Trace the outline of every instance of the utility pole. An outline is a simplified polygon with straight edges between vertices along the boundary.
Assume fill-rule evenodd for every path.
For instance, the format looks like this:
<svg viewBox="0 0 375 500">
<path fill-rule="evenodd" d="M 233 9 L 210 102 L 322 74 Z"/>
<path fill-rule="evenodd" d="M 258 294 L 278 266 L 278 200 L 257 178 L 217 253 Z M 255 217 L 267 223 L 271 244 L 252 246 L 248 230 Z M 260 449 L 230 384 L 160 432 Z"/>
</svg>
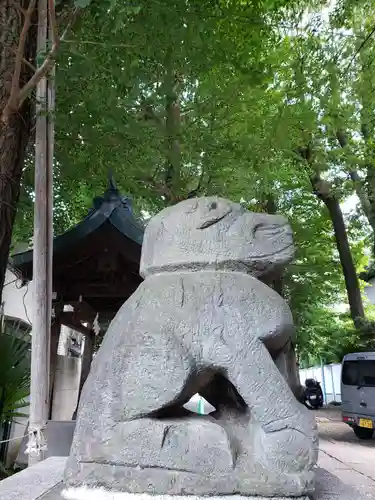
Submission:
<svg viewBox="0 0 375 500">
<path fill-rule="evenodd" d="M 54 81 L 48 73 L 38 84 L 36 90 L 36 127 L 35 150 L 35 189 L 33 259 L 33 270 L 34 300 L 32 328 L 31 373 L 29 440 L 27 450 L 29 454 L 29 466 L 43 460 L 43 452 L 47 446 L 44 433 L 49 414 L 50 352 L 50 339 L 52 303 L 52 263 L 53 241 L 53 157 L 54 135 L 53 113 L 54 103 Z M 37 53 L 38 59 L 45 59 L 40 55 L 48 53 L 49 32 L 55 27 L 49 26 L 49 19 L 56 19 L 50 10 L 54 8 L 54 0 L 38 0 L 38 28 Z"/>
</svg>

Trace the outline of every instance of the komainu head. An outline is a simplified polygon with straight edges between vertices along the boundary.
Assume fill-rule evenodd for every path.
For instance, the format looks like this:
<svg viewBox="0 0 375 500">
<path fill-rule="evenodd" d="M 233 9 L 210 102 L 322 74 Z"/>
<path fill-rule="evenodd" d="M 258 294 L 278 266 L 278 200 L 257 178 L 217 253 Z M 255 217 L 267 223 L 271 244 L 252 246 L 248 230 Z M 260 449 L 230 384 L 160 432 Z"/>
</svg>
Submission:
<svg viewBox="0 0 375 500">
<path fill-rule="evenodd" d="M 286 219 L 283 216 L 249 212 L 240 205 L 218 197 L 202 197 L 183 201 L 176 205 L 165 209 L 151 219 L 146 229 L 143 244 L 140 271 L 142 277 L 161 272 L 208 270 L 238 271 L 245 272 L 257 277 L 274 274 L 280 271 L 293 259 L 294 253 L 292 231 Z"/>
</svg>

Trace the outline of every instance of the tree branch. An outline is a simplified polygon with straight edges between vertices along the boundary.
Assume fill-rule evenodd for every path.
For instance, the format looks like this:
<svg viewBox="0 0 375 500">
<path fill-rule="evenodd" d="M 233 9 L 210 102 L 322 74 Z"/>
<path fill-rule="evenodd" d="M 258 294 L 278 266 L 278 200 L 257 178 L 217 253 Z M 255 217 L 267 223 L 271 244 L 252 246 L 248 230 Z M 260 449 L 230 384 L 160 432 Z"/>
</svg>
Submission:
<svg viewBox="0 0 375 500">
<path fill-rule="evenodd" d="M 349 175 L 354 185 L 355 191 L 360 201 L 363 211 L 372 226 L 371 221 L 372 213 L 370 201 L 366 193 L 363 182 L 355 168 L 351 168 L 349 171 Z M 345 148 L 348 144 L 348 138 L 346 132 L 342 129 L 338 129 L 336 132 L 336 137 L 341 148 Z"/>
<path fill-rule="evenodd" d="M 43 63 L 34 73 L 28 82 L 20 89 L 20 79 L 22 63 L 25 62 L 24 55 L 27 36 L 31 25 L 32 16 L 34 12 L 36 4 L 36 0 L 30 0 L 29 7 L 24 13 L 25 18 L 18 45 L 15 62 L 15 67 L 12 79 L 11 90 L 8 100 L 2 112 L 2 121 L 8 124 L 10 116 L 20 108 L 30 93 L 47 74 L 52 69 L 61 42 L 69 30 L 76 17 L 77 10 L 75 8 L 61 37 L 59 37 L 58 32 L 54 0 L 48 0 L 48 13 L 52 36 L 52 46 Z"/>
<path fill-rule="evenodd" d="M 74 8 L 74 9 L 69 17 L 67 24 L 60 38 L 60 42 L 64 41 L 65 43 L 66 39 L 65 38 L 75 21 L 79 10 L 78 8 Z M 55 17 L 56 19 L 56 14 Z"/>
<path fill-rule="evenodd" d="M 156 112 L 152 104 L 148 103 L 146 99 L 142 97 L 142 102 L 140 106 L 141 111 L 142 113 L 141 118 L 146 121 L 150 120 L 153 121 L 156 125 L 162 129 L 164 129 L 164 121 Z"/>
<path fill-rule="evenodd" d="M 171 198 L 171 192 L 170 190 L 164 183 L 157 181 L 152 177 L 148 177 L 146 178 L 138 180 L 140 184 L 149 188 L 151 187 L 157 194 L 164 196 L 167 198 Z"/>
<path fill-rule="evenodd" d="M 137 46 L 133 44 L 109 44 L 105 42 L 101 42 L 92 40 L 82 40 L 76 41 L 78 40 L 63 39 L 64 43 L 71 44 L 86 45 L 84 44 L 95 45 L 111 49 L 114 48 L 137 48 Z"/>
<path fill-rule="evenodd" d="M 349 175 L 354 185 L 355 191 L 360 201 L 361 206 L 364 213 L 367 218 L 369 223 L 374 230 L 375 223 L 374 218 L 372 214 L 372 208 L 370 200 L 366 192 L 363 181 L 360 177 L 356 169 L 352 169 L 349 171 Z"/>
<path fill-rule="evenodd" d="M 364 47 L 370 39 L 375 32 L 375 25 L 372 29 L 360 45 L 358 49 L 356 50 L 349 63 L 345 71 L 346 72 L 347 72 L 356 57 Z"/>
<path fill-rule="evenodd" d="M 36 4 L 36 0 L 30 0 L 29 6 L 24 13 L 24 22 L 20 36 L 16 53 L 14 73 L 13 73 L 9 98 L 4 108 L 2 115 L 3 122 L 7 123 L 11 114 L 18 109 L 18 102 L 20 78 L 26 43 L 27 35 L 29 31 Z"/>
<path fill-rule="evenodd" d="M 48 0 L 49 18 L 50 26 L 52 37 L 52 44 L 54 45 L 58 45 L 60 41 L 58 35 L 58 31 L 56 17 L 55 4 L 55 0 Z"/>
<path fill-rule="evenodd" d="M 29 61 L 22 57 L 22 63 L 29 67 L 34 73 L 36 70 L 35 66 Z M 17 50 L 10 48 L 10 52 L 11 50 L 16 56 L 17 54 Z"/>
<path fill-rule="evenodd" d="M 37 70 L 31 78 L 23 87 L 19 92 L 18 101 L 18 107 L 22 106 L 23 103 L 29 94 L 47 74 L 52 68 L 55 61 L 54 62 L 60 43 L 60 39 L 58 35 L 55 9 L 54 0 L 48 0 L 49 22 L 50 22 L 52 37 L 52 46 L 50 51 L 47 55 L 43 63 Z"/>
<path fill-rule="evenodd" d="M 202 189 L 202 186 L 205 174 L 205 170 L 203 167 L 196 187 L 196 188 L 192 190 L 187 194 L 186 198 L 188 199 L 193 198 L 199 196 L 200 193 Z"/>
<path fill-rule="evenodd" d="M 348 142 L 347 136 L 344 130 L 342 129 L 337 129 L 336 132 L 336 137 L 341 148 L 345 148 L 347 146 Z"/>
</svg>

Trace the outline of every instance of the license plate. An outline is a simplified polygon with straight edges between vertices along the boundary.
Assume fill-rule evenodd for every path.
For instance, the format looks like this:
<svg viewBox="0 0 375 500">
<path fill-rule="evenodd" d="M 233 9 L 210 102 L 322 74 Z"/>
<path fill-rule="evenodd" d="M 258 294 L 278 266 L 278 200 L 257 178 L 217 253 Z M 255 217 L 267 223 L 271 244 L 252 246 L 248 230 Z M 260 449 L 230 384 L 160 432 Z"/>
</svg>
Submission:
<svg viewBox="0 0 375 500">
<path fill-rule="evenodd" d="M 372 429 L 373 427 L 373 421 L 371 419 L 367 419 L 361 418 L 359 420 L 359 426 L 365 428 Z"/>
<path fill-rule="evenodd" d="M 313 400 L 314 400 L 318 397 L 316 395 L 312 395 L 311 398 Z"/>
</svg>

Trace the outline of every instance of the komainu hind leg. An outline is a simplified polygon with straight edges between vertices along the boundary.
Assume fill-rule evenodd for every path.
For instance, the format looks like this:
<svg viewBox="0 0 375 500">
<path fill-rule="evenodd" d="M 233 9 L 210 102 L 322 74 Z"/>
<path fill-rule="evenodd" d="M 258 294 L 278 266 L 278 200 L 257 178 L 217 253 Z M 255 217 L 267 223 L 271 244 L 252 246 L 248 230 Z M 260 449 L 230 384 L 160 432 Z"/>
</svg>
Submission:
<svg viewBox="0 0 375 500">
<path fill-rule="evenodd" d="M 251 416 L 249 423 L 249 436 L 251 440 L 253 459 L 265 471 L 275 471 L 279 474 L 290 476 L 300 485 L 301 493 L 311 490 L 312 469 L 316 462 L 318 449 L 316 425 L 313 416 L 295 398 L 286 381 L 277 368 L 266 348 L 260 341 L 255 341 L 252 346 L 234 356 L 223 356 L 222 360 L 218 359 L 214 362 L 225 369 L 229 379 L 233 384 L 249 408 Z"/>
</svg>

